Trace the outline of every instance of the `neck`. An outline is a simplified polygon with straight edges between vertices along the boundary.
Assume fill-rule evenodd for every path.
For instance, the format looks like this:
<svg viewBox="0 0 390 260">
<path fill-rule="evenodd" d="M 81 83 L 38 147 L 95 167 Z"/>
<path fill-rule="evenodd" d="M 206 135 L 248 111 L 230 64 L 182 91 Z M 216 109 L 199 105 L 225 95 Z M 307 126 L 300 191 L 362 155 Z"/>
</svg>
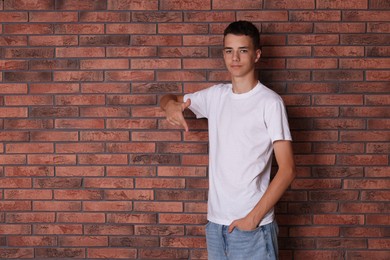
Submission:
<svg viewBox="0 0 390 260">
<path fill-rule="evenodd" d="M 258 80 L 255 78 L 250 79 L 250 80 L 243 78 L 232 78 L 232 87 L 233 93 L 238 94 L 242 94 L 250 91 L 258 84 Z"/>
</svg>

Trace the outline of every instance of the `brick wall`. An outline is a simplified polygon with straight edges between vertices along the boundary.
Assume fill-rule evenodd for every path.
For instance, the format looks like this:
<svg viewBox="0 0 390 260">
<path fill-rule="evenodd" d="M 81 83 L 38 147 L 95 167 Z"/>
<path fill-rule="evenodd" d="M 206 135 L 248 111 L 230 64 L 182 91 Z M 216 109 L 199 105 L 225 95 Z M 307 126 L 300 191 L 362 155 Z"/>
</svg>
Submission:
<svg viewBox="0 0 390 260">
<path fill-rule="evenodd" d="M 0 13 L 0 258 L 175 259 L 206 259 L 204 225 L 206 221 L 207 179 L 207 122 L 187 113 L 191 131 L 187 133 L 168 124 L 158 106 L 158 100 L 164 93 L 188 93 L 229 79 L 221 58 L 222 30 L 231 21 L 242 19 L 253 21 L 261 29 L 262 59 L 259 65 L 261 81 L 283 96 L 288 110 L 298 170 L 298 176 L 277 206 L 277 217 L 280 227 L 280 259 L 388 259 L 390 244 L 389 214 L 390 86 L 390 2 L 386 0 L 239 0 L 146 0 L 0 0 Z"/>
</svg>

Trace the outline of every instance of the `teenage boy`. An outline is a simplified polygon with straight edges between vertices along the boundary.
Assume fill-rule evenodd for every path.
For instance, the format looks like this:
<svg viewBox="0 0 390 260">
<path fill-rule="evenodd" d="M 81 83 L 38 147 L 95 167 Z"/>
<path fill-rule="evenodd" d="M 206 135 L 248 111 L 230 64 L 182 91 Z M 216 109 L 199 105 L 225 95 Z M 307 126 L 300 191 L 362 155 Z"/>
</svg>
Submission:
<svg viewBox="0 0 390 260">
<path fill-rule="evenodd" d="M 260 59 L 259 30 L 249 21 L 238 21 L 230 24 L 224 31 L 224 40 L 223 57 L 227 68 L 231 76 L 231 84 L 219 84 L 200 91 L 182 96 L 166 95 L 161 98 L 160 104 L 166 115 L 167 121 L 173 125 L 182 126 L 187 132 L 189 129 L 182 112 L 188 108 L 199 118 L 207 118 L 209 130 L 209 175 L 208 222 L 206 226 L 206 237 L 209 260 L 224 260 L 278 259 L 277 232 L 278 228 L 274 218 L 274 206 L 296 176 L 290 134 L 285 107 L 280 96 L 259 82 L 256 77 L 255 64 Z M 273 152 L 278 166 L 278 171 L 270 184 L 270 175 Z"/>
</svg>

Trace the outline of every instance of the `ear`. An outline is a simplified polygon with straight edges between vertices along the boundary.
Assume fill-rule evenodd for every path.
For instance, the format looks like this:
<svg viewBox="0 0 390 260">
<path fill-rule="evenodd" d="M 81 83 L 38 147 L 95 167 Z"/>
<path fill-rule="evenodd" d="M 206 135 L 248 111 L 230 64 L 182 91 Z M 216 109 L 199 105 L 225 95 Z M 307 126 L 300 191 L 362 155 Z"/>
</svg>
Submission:
<svg viewBox="0 0 390 260">
<path fill-rule="evenodd" d="M 259 58 L 260 60 L 261 54 L 261 50 L 259 49 L 256 50 L 256 55 L 255 62 L 258 62 Z"/>
</svg>

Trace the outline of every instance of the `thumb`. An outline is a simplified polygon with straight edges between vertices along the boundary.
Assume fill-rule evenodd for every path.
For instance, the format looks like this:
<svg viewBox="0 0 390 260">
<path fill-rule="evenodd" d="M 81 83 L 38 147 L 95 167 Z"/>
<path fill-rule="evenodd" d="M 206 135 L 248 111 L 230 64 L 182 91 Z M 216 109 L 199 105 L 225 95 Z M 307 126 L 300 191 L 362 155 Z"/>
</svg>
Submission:
<svg viewBox="0 0 390 260">
<path fill-rule="evenodd" d="M 236 224 L 234 220 L 229 226 L 228 231 L 230 233 L 233 231 L 236 226 Z"/>
<path fill-rule="evenodd" d="M 191 105 L 191 100 L 189 99 L 187 99 L 186 102 L 185 101 L 182 105 L 182 109 L 183 111 Z"/>
</svg>

